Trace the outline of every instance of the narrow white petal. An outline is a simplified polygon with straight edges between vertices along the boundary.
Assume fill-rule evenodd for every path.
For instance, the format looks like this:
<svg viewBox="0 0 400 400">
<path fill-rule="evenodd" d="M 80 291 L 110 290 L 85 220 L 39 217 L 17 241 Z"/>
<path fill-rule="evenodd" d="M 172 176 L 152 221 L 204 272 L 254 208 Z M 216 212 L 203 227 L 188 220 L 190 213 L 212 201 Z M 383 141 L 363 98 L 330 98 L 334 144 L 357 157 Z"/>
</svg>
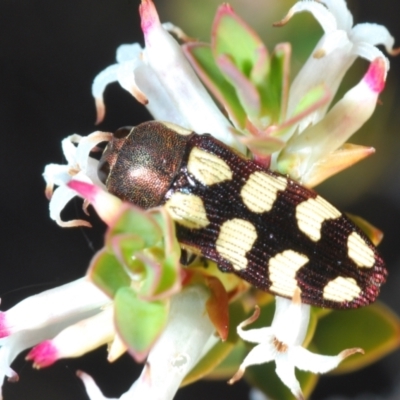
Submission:
<svg viewBox="0 0 400 400">
<path fill-rule="evenodd" d="M 62 140 L 62 143 L 61 143 L 63 151 L 64 156 L 67 160 L 67 164 L 71 165 L 75 164 L 76 146 L 73 144 L 80 140 L 81 135 L 74 134 Z"/>
<path fill-rule="evenodd" d="M 288 355 L 290 362 L 298 368 L 305 371 L 309 371 L 315 373 L 325 373 L 337 367 L 343 359 L 342 355 L 332 356 L 325 356 L 313 353 L 306 349 L 302 347 L 298 346 L 294 346 L 289 349 Z"/>
<path fill-rule="evenodd" d="M 117 72 L 117 76 L 119 84 L 134 97 L 141 103 L 145 105 L 147 104 L 148 100 L 147 96 L 140 90 L 136 82 L 135 70 L 139 67 L 139 65 L 143 63 L 142 60 L 134 59 L 134 60 L 123 62 L 119 67 Z"/>
<path fill-rule="evenodd" d="M 113 64 L 108 67 L 99 73 L 94 79 L 92 86 L 92 96 L 94 97 L 95 101 L 97 116 L 96 123 L 100 123 L 104 119 L 105 113 L 105 108 L 103 96 L 106 87 L 111 83 L 117 81 L 117 75 L 119 64 Z"/>
<path fill-rule="evenodd" d="M 90 311 L 98 312 L 101 307 L 109 302 L 108 297 L 93 284 L 85 278 L 82 278 L 72 282 L 53 289 L 51 289 L 25 299 L 10 309 L 5 312 L 5 323 L 6 327 L 11 333 L 26 330 L 37 329 L 50 324 Z"/>
<path fill-rule="evenodd" d="M 103 99 L 103 94 L 107 85 L 113 82 L 117 82 L 117 72 L 120 64 L 112 64 L 99 73 L 94 79 L 92 86 L 92 94 L 95 99 Z"/>
<path fill-rule="evenodd" d="M 247 355 L 242 363 L 239 368 L 244 370 L 249 366 L 254 365 L 258 365 L 262 364 L 267 363 L 275 359 L 277 355 L 277 351 L 271 340 L 270 342 L 257 345 L 252 349 L 250 351 Z"/>
<path fill-rule="evenodd" d="M 272 324 L 272 326 L 275 335 L 278 340 L 286 345 L 294 345 L 301 344 L 304 340 L 308 326 L 310 314 L 310 306 L 299 302 L 290 300 L 277 296 L 276 297 L 276 308 Z"/>
<path fill-rule="evenodd" d="M 115 331 L 113 319 L 113 312 L 112 307 L 106 307 L 106 309 L 91 317 L 82 320 L 74 324 L 69 326 L 58 334 L 52 341 L 53 345 L 58 349 L 59 358 L 78 357 L 90 351 L 99 347 L 104 344 L 110 343 L 115 335 Z"/>
<path fill-rule="evenodd" d="M 276 360 L 276 372 L 278 376 L 281 380 L 289 389 L 295 397 L 299 400 L 303 400 L 304 398 L 301 388 L 297 379 L 295 375 L 294 365 L 288 357 L 288 353 L 283 353 L 278 356 Z"/>
<path fill-rule="evenodd" d="M 143 49 L 140 45 L 139 43 L 135 43 L 131 44 L 125 44 L 121 45 L 117 48 L 116 55 L 116 59 L 118 63 L 122 63 L 131 61 L 140 58 L 143 51 Z"/>
<path fill-rule="evenodd" d="M 253 343 L 262 343 L 269 342 L 273 339 L 274 335 L 274 331 L 271 327 L 267 327 L 255 329 L 243 330 L 239 325 L 237 329 L 237 332 L 240 338 L 245 341 Z"/>
<path fill-rule="evenodd" d="M 247 355 L 243 361 L 240 365 L 238 371 L 234 375 L 227 383 L 232 384 L 241 379 L 245 372 L 246 368 L 252 365 L 258 365 L 263 364 L 269 362 L 273 360 L 277 357 L 277 351 L 272 341 L 271 341 L 255 346 Z"/>
<path fill-rule="evenodd" d="M 386 73 L 388 72 L 390 67 L 390 63 L 386 56 L 377 48 L 366 42 L 360 42 L 356 44 L 355 44 L 352 51 L 354 54 L 371 62 L 377 58 L 381 58 L 385 61 L 385 65 Z"/>
<path fill-rule="evenodd" d="M 81 225 L 90 227 L 91 226 L 89 222 L 83 220 L 79 220 L 63 221 L 60 215 L 62 211 L 72 198 L 73 198 L 77 195 L 75 191 L 64 185 L 57 188 L 54 192 L 49 203 L 50 218 L 57 222 L 60 226 L 65 227 L 70 227 L 77 226 Z M 80 180 L 84 180 L 83 173 L 81 177 L 79 174 L 75 176 Z M 89 181 L 87 177 L 85 181 Z"/>
<path fill-rule="evenodd" d="M 386 27 L 378 24 L 370 23 L 364 23 L 360 24 L 357 24 L 352 30 L 349 36 L 352 41 L 356 44 L 360 42 L 364 42 L 368 43 L 373 46 L 380 45 L 384 45 L 388 53 L 392 52 L 395 41 L 393 37 L 389 32 Z"/>
<path fill-rule="evenodd" d="M 330 12 L 332 13 L 336 20 L 338 29 L 343 29 L 349 33 L 353 25 L 353 18 L 351 12 L 348 10 L 347 5 L 345 0 L 322 0 L 321 2 L 326 5 Z"/>
<path fill-rule="evenodd" d="M 316 1 L 298 1 L 288 12 L 288 13 L 285 17 L 280 23 L 286 23 L 294 15 L 301 12 L 306 11 L 311 13 L 321 26 L 325 33 L 331 32 L 337 29 L 337 23 L 335 17 L 325 6 L 320 3 Z"/>
<path fill-rule="evenodd" d="M 112 133 L 97 131 L 92 133 L 87 136 L 80 138 L 78 145 L 76 149 L 76 162 L 78 166 L 83 173 L 86 173 L 89 156 L 90 152 L 101 142 L 108 142 L 112 137 Z"/>
<path fill-rule="evenodd" d="M 67 165 L 51 164 L 47 164 L 43 173 L 43 177 L 48 185 L 54 186 L 55 185 L 59 186 L 65 184 L 69 181 L 71 177 L 69 174 L 69 166 Z"/>
<path fill-rule="evenodd" d="M 325 115 L 330 105 L 345 74 L 356 59 L 356 55 L 352 53 L 352 45 L 348 40 L 347 44 L 341 43 L 340 48 L 332 51 L 331 47 L 328 54 L 320 58 L 315 58 L 314 54 L 319 52 L 327 38 L 324 36 L 319 42 L 312 53 L 295 78 L 290 88 L 288 106 L 288 117 L 292 116 L 301 99 L 312 89 L 322 84 L 328 88 L 331 94 L 331 100 L 322 107 L 302 121 L 301 126 L 299 130 L 302 131 L 311 124 L 315 124 L 321 120 Z"/>
<path fill-rule="evenodd" d="M 156 120 L 172 122 L 180 126 L 186 127 L 190 125 L 186 118 L 175 105 L 173 100 L 169 94 L 164 88 L 161 82 L 149 66 L 143 64 L 136 69 L 135 74 L 135 80 L 139 88 L 146 96 L 148 100 L 146 107 Z"/>
</svg>

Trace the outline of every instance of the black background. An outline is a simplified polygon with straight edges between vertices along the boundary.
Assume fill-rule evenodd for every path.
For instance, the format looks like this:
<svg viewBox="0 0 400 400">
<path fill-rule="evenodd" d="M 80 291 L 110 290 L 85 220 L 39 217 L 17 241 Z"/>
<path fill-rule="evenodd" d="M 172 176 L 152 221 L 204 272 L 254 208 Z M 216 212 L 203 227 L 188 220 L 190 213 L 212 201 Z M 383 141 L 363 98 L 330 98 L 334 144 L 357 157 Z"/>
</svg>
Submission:
<svg viewBox="0 0 400 400">
<path fill-rule="evenodd" d="M 90 89 L 93 78 L 101 70 L 115 61 L 115 51 L 118 45 L 142 40 L 137 9 L 140 1 L 122 0 L 3 0 L 0 4 L 0 183 L 1 187 L 0 228 L 0 290 L 3 311 L 30 294 L 71 281 L 83 275 L 93 254 L 102 244 L 103 225 L 97 221 L 94 229 L 61 229 L 48 217 L 48 203 L 44 196 L 44 182 L 41 175 L 47 163 L 64 163 L 60 140 L 73 133 L 87 134 L 95 130 L 95 109 Z M 399 59 L 394 59 L 388 84 L 390 96 L 382 101 L 390 121 L 381 130 L 391 129 L 389 139 L 393 147 L 386 146 L 385 169 L 376 184 L 361 196 L 354 194 L 351 183 L 345 192 L 323 186 L 322 191 L 327 199 L 332 192 L 338 206 L 364 217 L 378 225 L 387 235 L 381 248 L 391 273 L 381 298 L 400 313 L 398 296 L 400 248 L 398 237 L 400 223 L 399 195 L 400 187 L 397 150 L 398 88 Z M 126 356 L 111 366 L 106 361 L 106 350 L 103 348 L 81 359 L 60 361 L 53 367 L 37 372 L 21 357 L 13 364 L 20 377 L 20 383 L 4 385 L 4 400 L 87 400 L 83 386 L 75 375 L 77 369 L 84 370 L 93 376 L 107 396 L 120 396 L 133 382 L 141 370 Z M 357 373 L 339 377 L 324 376 L 312 397 L 316 400 L 336 395 L 364 399 L 366 394 L 388 396 L 395 391 L 400 372 L 399 352 Z M 150 118 L 145 109 L 115 83 L 106 92 L 107 117 L 99 129 L 112 132 L 122 125 L 134 125 Z M 400 39 L 399 13 L 396 1 L 359 0 L 350 3 L 357 12 L 357 21 L 373 21 L 385 24 L 394 36 Z M 230 388 L 225 383 L 201 382 L 179 392 L 176 399 L 246 399 L 247 387 L 241 382 Z M 155 2 L 163 8 L 170 21 L 174 13 L 167 0 Z M 70 218 L 80 212 L 77 202 L 69 207 Z M 192 36 L 191 23 L 188 18 L 182 27 Z M 355 179 L 368 179 L 362 174 Z M 356 200 L 346 201 L 346 196 Z"/>
</svg>

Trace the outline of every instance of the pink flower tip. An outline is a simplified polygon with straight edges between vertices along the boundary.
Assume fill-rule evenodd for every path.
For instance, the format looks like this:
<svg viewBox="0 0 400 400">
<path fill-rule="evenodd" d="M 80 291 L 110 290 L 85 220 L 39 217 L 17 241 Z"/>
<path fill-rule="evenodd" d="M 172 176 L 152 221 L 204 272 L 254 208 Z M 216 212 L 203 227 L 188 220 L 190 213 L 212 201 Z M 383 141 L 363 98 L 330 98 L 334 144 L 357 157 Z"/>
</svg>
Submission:
<svg viewBox="0 0 400 400">
<path fill-rule="evenodd" d="M 89 201 L 93 206 L 100 217 L 106 224 L 110 225 L 114 220 L 119 213 L 122 201 L 116 197 L 100 188 L 92 184 L 76 180 L 72 180 L 67 183 L 68 187 L 75 191 L 81 196 Z"/>
<path fill-rule="evenodd" d="M 101 189 L 94 185 L 86 182 L 76 180 L 72 180 L 67 183 L 68 187 L 75 191 L 84 198 L 88 200 L 90 203 L 94 203 L 101 190 Z"/>
<path fill-rule="evenodd" d="M 8 337 L 11 333 L 6 321 L 6 314 L 5 312 L 1 312 L 0 315 L 0 338 Z"/>
<path fill-rule="evenodd" d="M 34 347 L 28 354 L 26 357 L 26 360 L 33 360 L 33 366 L 38 369 L 49 366 L 56 362 L 58 358 L 58 353 L 57 349 L 54 345 L 51 340 L 47 340 Z"/>
<path fill-rule="evenodd" d="M 142 0 L 139 9 L 141 20 L 141 25 L 144 35 L 146 35 L 151 28 L 155 25 L 159 25 L 160 23 L 158 15 L 154 4 L 152 0 Z"/>
<path fill-rule="evenodd" d="M 383 91 L 385 85 L 386 73 L 386 64 L 384 58 L 379 57 L 371 62 L 368 70 L 364 77 L 364 80 L 372 91 L 379 93 Z"/>
</svg>

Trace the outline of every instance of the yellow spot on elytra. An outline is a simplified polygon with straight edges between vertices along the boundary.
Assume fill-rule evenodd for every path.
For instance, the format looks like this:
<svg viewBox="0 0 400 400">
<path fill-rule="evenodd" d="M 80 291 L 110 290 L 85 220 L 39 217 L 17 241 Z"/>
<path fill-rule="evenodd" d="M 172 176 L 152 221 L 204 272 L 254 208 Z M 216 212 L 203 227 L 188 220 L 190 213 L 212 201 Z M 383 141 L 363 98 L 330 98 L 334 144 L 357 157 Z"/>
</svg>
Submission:
<svg viewBox="0 0 400 400">
<path fill-rule="evenodd" d="M 248 261 L 246 257 L 246 253 L 251 250 L 257 237 L 256 227 L 248 221 L 236 218 L 227 221 L 222 224 L 218 238 L 216 242 L 216 250 L 222 257 L 231 262 L 234 269 L 238 271 L 245 269 L 247 266 Z"/>
<path fill-rule="evenodd" d="M 333 280 L 328 283 L 323 290 L 323 298 L 327 300 L 335 301 L 336 302 L 351 301 L 358 297 L 361 292 L 361 288 L 357 284 L 356 279 L 348 277 L 346 278 L 339 276 Z"/>
<path fill-rule="evenodd" d="M 232 179 L 233 174 L 228 164 L 219 157 L 196 147 L 190 152 L 188 163 L 188 169 L 189 173 L 193 174 L 195 178 L 205 185 L 211 185 Z"/>
<path fill-rule="evenodd" d="M 375 262 L 375 256 L 373 251 L 359 234 L 353 231 L 349 236 L 347 241 L 348 249 L 348 254 L 351 259 L 356 263 L 358 267 L 370 268 L 374 266 Z"/>
<path fill-rule="evenodd" d="M 296 210 L 296 218 L 299 229 L 313 241 L 318 241 L 321 237 L 321 228 L 322 224 L 325 220 L 338 218 L 342 215 L 338 210 L 325 200 L 319 196 L 315 198 L 311 198 L 297 205 Z"/>
<path fill-rule="evenodd" d="M 268 175 L 267 173 L 258 171 L 250 175 L 247 181 L 241 190 L 241 196 L 244 203 L 250 211 L 257 213 L 269 212 L 272 209 L 273 205 L 277 198 L 278 191 L 282 191 L 286 189 L 287 181 L 284 177 L 276 177 Z"/>
<path fill-rule="evenodd" d="M 292 250 L 285 250 L 271 258 L 268 263 L 269 278 L 272 283 L 269 290 L 280 295 L 285 296 L 292 297 L 298 287 L 297 284 L 296 275 L 297 271 L 309 261 L 309 258 L 305 255 Z"/>
<path fill-rule="evenodd" d="M 179 192 L 175 192 L 166 203 L 165 206 L 171 217 L 174 221 L 181 225 L 191 229 L 198 229 L 206 227 L 210 222 L 207 217 L 206 211 L 202 199 L 198 196 Z"/>
</svg>

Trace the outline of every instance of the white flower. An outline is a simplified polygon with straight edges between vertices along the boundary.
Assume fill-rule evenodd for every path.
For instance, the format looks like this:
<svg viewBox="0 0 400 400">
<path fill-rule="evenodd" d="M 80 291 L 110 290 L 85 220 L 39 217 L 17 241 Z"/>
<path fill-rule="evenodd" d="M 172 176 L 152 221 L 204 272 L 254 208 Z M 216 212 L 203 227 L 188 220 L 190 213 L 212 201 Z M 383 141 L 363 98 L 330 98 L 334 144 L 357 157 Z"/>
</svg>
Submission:
<svg viewBox="0 0 400 400">
<path fill-rule="evenodd" d="M 49 206 L 50 210 L 50 217 L 57 222 L 60 226 L 66 227 L 79 226 L 77 225 L 91 226 L 87 221 L 81 220 L 74 220 L 66 222 L 61 220 L 60 214 L 68 202 L 76 195 L 75 191 L 66 186 L 72 178 L 78 180 L 96 184 L 97 186 L 104 187 L 97 176 L 97 169 L 98 161 L 88 155 L 96 145 L 102 142 L 109 141 L 112 135 L 109 133 L 97 131 L 85 137 L 75 134 L 68 137 L 62 141 L 62 146 L 64 155 L 67 161 L 67 165 L 51 164 L 47 165 L 44 171 L 43 176 L 46 182 L 46 195 L 50 200 Z M 59 186 L 54 190 L 55 185 Z"/>
<path fill-rule="evenodd" d="M 105 108 L 103 100 L 103 93 L 107 85 L 112 82 L 117 81 L 139 101 L 146 106 L 156 120 L 168 121 L 200 133 L 211 133 L 216 137 L 230 145 L 240 149 L 241 147 L 234 139 L 230 131 L 231 125 L 218 108 L 196 75 L 185 56 L 180 46 L 161 24 L 152 0 L 142 0 L 140 8 L 142 27 L 145 39 L 145 50 L 138 44 L 120 46 L 117 51 L 117 63 L 108 67 L 97 75 L 93 83 L 92 92 L 96 102 L 97 114 L 97 122 L 101 122 L 105 113 Z M 170 23 L 164 26 L 171 27 Z"/>
<path fill-rule="evenodd" d="M 290 173 L 291 177 L 309 186 L 314 186 L 320 182 L 338 171 L 337 167 L 337 150 L 349 154 L 348 165 L 345 160 L 339 159 L 339 170 L 353 164 L 354 153 L 352 155 L 353 148 L 347 150 L 340 148 L 369 118 L 375 109 L 379 95 L 384 87 L 386 74 L 384 58 L 378 58 L 371 63 L 367 72 L 359 83 L 348 91 L 329 111 L 318 123 L 309 126 L 304 130 L 290 138 L 278 157 L 279 172 L 284 173 Z M 361 154 L 371 154 L 369 150 L 360 146 Z"/>
<path fill-rule="evenodd" d="M 309 321 L 310 305 L 301 304 L 300 291 L 296 290 L 292 301 L 276 296 L 276 307 L 274 316 L 271 326 L 263 328 L 244 331 L 243 328 L 256 320 L 259 315 L 259 308 L 257 307 L 253 316 L 241 323 L 237 328 L 238 334 L 243 340 L 257 344 L 249 353 L 240 366 L 238 371 L 228 382 L 232 384 L 242 377 L 247 367 L 251 365 L 256 365 L 272 361 L 276 362 L 276 373 L 297 399 L 304 399 L 299 383 L 295 375 L 295 368 L 316 373 L 325 373 L 337 367 L 339 363 L 349 356 L 355 353 L 363 353 L 363 349 L 357 348 L 344 350 L 336 356 L 324 356 L 312 353 L 301 346 L 305 338 Z"/>
<path fill-rule="evenodd" d="M 98 314 L 103 306 L 109 303 L 108 297 L 90 282 L 83 278 L 78 280 L 27 298 L 8 310 L 0 313 L 0 381 L 6 376 L 12 380 L 18 380 L 17 374 L 9 367 L 16 356 L 24 350 L 39 343 L 53 338 L 65 328 L 91 316 Z"/>
<path fill-rule="evenodd" d="M 393 55 L 399 52 L 393 49 L 394 39 L 383 25 L 364 23 L 353 26 L 353 18 L 346 5 L 345 0 L 323 0 L 319 1 L 309 0 L 296 3 L 289 11 L 286 17 L 276 25 L 285 24 L 295 14 L 304 11 L 312 13 L 324 30 L 324 34 L 316 46 L 313 52 L 292 83 L 289 96 L 288 115 L 292 115 L 302 97 L 311 89 L 321 84 L 325 84 L 329 89 L 332 100 L 344 75 L 359 55 L 371 62 L 377 58 L 385 59 L 385 73 L 384 80 L 390 64 L 382 52 L 375 46 L 380 44 L 384 45 L 388 53 Z M 306 128 L 310 123 L 314 124 L 323 118 L 330 104 L 329 101 L 301 123 L 300 131 Z"/>
</svg>

